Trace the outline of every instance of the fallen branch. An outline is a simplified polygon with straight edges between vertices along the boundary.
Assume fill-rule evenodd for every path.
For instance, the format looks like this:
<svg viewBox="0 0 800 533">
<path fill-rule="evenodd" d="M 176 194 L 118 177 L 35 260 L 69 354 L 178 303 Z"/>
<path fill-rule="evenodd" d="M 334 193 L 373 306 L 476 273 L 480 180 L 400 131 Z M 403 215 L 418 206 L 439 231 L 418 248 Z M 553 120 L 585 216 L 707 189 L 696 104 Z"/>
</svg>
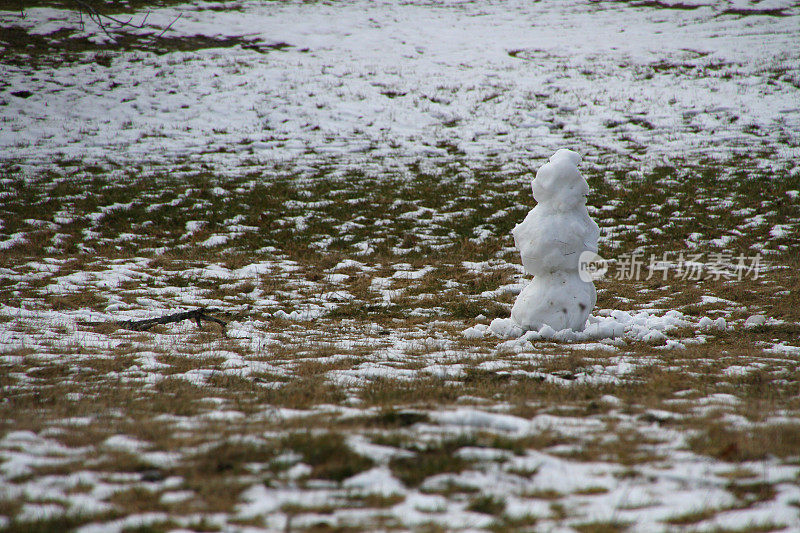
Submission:
<svg viewBox="0 0 800 533">
<path fill-rule="evenodd" d="M 207 309 L 203 307 L 194 310 L 176 313 L 156 318 L 140 320 L 129 320 L 117 322 L 118 326 L 135 331 L 145 331 L 156 325 L 161 324 L 177 323 L 186 320 L 194 320 L 197 324 L 198 328 L 202 328 L 202 322 L 205 321 L 220 324 L 224 330 L 227 324 L 225 321 L 206 314 L 207 311 L 215 312 L 215 309 Z"/>
<path fill-rule="evenodd" d="M 117 27 L 115 29 L 127 28 L 140 29 L 147 27 L 146 22 L 151 12 L 146 13 L 140 23 L 137 24 L 133 22 L 134 17 L 132 16 L 125 20 L 99 11 L 90 0 L 71 0 L 80 16 L 80 20 L 81 28 L 84 29 L 84 14 L 99 27 L 104 34 L 111 40 L 116 42 L 116 39 L 109 30 L 109 24 L 112 23 Z M 180 12 L 177 17 L 170 22 L 156 38 L 162 37 L 182 15 Z"/>
</svg>

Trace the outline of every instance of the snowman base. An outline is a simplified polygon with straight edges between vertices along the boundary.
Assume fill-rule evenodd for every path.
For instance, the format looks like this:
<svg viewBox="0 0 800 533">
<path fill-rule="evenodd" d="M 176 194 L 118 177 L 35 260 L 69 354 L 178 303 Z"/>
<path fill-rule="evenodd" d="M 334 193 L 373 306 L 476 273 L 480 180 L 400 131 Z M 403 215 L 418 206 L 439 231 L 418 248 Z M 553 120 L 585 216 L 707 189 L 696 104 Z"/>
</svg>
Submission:
<svg viewBox="0 0 800 533">
<path fill-rule="evenodd" d="M 584 330 L 589 316 L 596 303 L 596 291 L 593 283 L 584 281 L 574 272 L 555 272 L 550 274 L 541 274 L 534 277 L 532 282 L 527 285 L 517 298 L 511 313 L 511 318 L 518 327 L 526 331 L 539 331 L 545 324 L 557 331 L 568 329 L 579 332 Z"/>
</svg>

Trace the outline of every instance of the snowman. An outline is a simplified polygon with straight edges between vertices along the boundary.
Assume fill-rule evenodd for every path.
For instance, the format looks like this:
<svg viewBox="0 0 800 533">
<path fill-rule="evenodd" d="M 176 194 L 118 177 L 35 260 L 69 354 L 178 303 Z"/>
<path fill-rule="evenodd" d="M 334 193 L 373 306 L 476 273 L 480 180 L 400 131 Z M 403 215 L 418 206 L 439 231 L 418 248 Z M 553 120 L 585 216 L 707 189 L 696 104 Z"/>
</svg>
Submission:
<svg viewBox="0 0 800 533">
<path fill-rule="evenodd" d="M 589 216 L 586 205 L 586 196 L 589 191 L 588 184 L 577 168 L 582 156 L 568 149 L 560 149 L 538 171 L 532 183 L 533 196 L 537 203 L 524 220 L 513 229 L 512 233 L 526 272 L 535 277 L 520 293 L 512 309 L 511 317 L 514 323 L 524 330 L 538 330 L 546 324 L 557 331 L 567 329 L 582 331 L 596 302 L 596 291 L 592 280 L 584 281 L 579 273 L 579 258 L 583 252 L 598 252 L 599 227 Z"/>
</svg>

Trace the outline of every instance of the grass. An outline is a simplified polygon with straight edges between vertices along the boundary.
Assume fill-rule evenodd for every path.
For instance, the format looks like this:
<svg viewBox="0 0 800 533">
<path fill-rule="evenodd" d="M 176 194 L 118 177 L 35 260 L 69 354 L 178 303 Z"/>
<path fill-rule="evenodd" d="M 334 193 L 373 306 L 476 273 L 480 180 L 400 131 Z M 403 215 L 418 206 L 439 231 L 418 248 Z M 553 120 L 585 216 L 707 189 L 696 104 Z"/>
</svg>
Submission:
<svg viewBox="0 0 800 533">
<path fill-rule="evenodd" d="M 690 440 L 690 445 L 692 449 L 698 452 L 725 460 L 738 462 L 760 460 L 773 456 L 785 458 L 797 458 L 800 447 L 800 425 L 793 423 L 774 423 L 763 425 L 755 425 L 748 429 L 731 428 L 719 423 L 711 423 L 702 428 L 699 434 Z"/>
<path fill-rule="evenodd" d="M 315 435 L 307 433 L 293 433 L 284 439 L 283 444 L 287 449 L 292 450 L 302 455 L 304 462 L 312 467 L 310 477 L 338 481 L 342 481 L 369 468 L 373 465 L 373 461 L 352 451 L 346 444 L 344 438 L 341 434 L 331 434 Z"/>
<path fill-rule="evenodd" d="M 98 34 L 104 34 L 103 30 L 90 23 L 83 25 L 79 21 L 84 19 L 88 21 L 87 11 L 76 4 L 65 6 L 69 9 L 64 12 L 66 23 L 59 30 L 46 34 L 30 33 L 25 27 L 27 10 L 45 6 L 65 9 L 64 2 L 3 0 L 0 4 L 0 10 L 18 12 L 18 25 L 12 17 L 11 23 L 0 28 L 0 39 L 4 44 L 5 52 L 4 63 L 19 66 L 56 66 L 79 62 L 91 63 L 106 68 L 110 67 L 121 52 L 141 51 L 159 54 L 193 51 L 211 48 L 229 48 L 239 46 L 265 53 L 290 47 L 287 43 L 262 43 L 240 35 L 224 36 L 174 36 L 163 26 L 149 25 L 142 10 L 166 7 L 181 3 L 173 0 L 93 1 L 84 2 L 103 16 L 110 16 L 131 22 L 130 26 L 121 26 L 109 19 L 103 18 L 106 32 L 112 37 L 101 42 L 85 34 L 94 30 Z"/>
<path fill-rule="evenodd" d="M 797 364 L 788 357 L 759 355 L 762 345 L 795 335 L 793 295 L 771 296 L 795 282 L 791 268 L 767 273 L 767 282 L 746 281 L 735 285 L 709 279 L 697 283 L 613 280 L 602 282 L 601 307 L 631 309 L 652 298 L 664 298 L 662 305 L 702 315 L 715 310 L 735 320 L 725 306 L 698 307 L 701 294 L 716 294 L 786 320 L 786 324 L 708 333 L 706 341 L 677 352 L 656 351 L 646 343 L 625 343 L 624 354 L 641 362 L 621 383 L 580 383 L 579 378 L 619 357 L 619 353 L 542 343 L 535 347 L 542 357 L 530 362 L 497 352 L 494 339 L 463 340 L 459 332 L 478 316 L 506 316 L 508 303 L 481 297 L 479 293 L 520 279 L 505 263 L 481 276 L 460 263 L 460 239 L 452 240 L 451 253 L 436 255 L 434 272 L 416 280 L 397 280 L 398 296 L 385 306 L 371 284 L 374 277 L 391 277 L 398 261 L 417 269 L 430 264 L 433 250 L 420 239 L 403 256 L 391 250 L 397 236 L 416 229 L 402 221 L 369 232 L 370 224 L 389 216 L 389 190 L 399 191 L 412 208 L 448 209 L 456 215 L 442 226 L 442 234 L 474 223 L 457 215 L 469 207 L 484 216 L 515 198 L 510 185 L 488 182 L 502 199 L 492 208 L 448 195 L 431 175 L 416 181 L 362 184 L 353 177 L 298 185 L 287 179 L 248 187 L 246 180 L 237 185 L 242 202 L 234 207 L 202 192 L 212 185 L 180 185 L 155 194 L 155 184 L 144 179 L 121 186 L 93 178 L 83 184 L 99 191 L 93 198 L 76 199 L 80 185 L 64 182 L 59 198 L 41 195 L 11 183 L 19 198 L 3 206 L 8 232 L 37 232 L 35 243 L 50 243 L 55 232 L 69 232 L 60 274 L 108 270 L 95 256 L 125 261 L 133 256 L 127 244 L 113 244 L 114 234 L 152 219 L 147 233 L 138 233 L 140 253 L 167 242 L 170 252 L 147 259 L 139 271 L 159 273 L 157 279 L 177 296 L 189 290 L 213 299 L 252 306 L 253 300 L 242 295 L 258 289 L 286 299 L 239 314 L 240 319 L 259 319 L 276 340 L 253 350 L 210 330 L 198 331 L 190 323 L 143 334 L 95 326 L 78 328 L 109 340 L 99 347 L 74 346 L 71 353 L 51 344 L 63 359 L 57 363 L 39 358 L 43 346 L 18 350 L 16 362 L 2 364 L 2 430 L 49 431 L 67 417 L 93 416 L 100 405 L 107 414 L 81 428 L 65 428 L 54 437 L 65 446 L 91 448 L 114 434 L 127 434 L 149 444 L 149 450 L 176 453 L 183 459 L 169 467 L 156 467 L 136 454 L 107 451 L 84 465 L 100 475 L 132 474 L 141 479 L 165 479 L 177 475 L 194 495 L 183 507 L 161 504 L 161 492 L 131 486 L 108 500 L 118 513 L 195 511 L 232 513 L 251 483 L 283 487 L 294 464 L 307 464 L 307 473 L 291 482 L 307 488 L 323 482 L 337 488 L 344 480 L 379 465 L 350 449 L 343 435 L 363 432 L 374 443 L 414 454 L 390 458 L 386 464 L 399 482 L 448 498 L 465 498 L 466 509 L 495 517 L 494 529 L 533 527 L 536 516 L 517 522 L 505 515 L 505 500 L 477 493 L 468 485 L 432 485 L 430 479 L 487 468 L 488 462 L 463 458 L 458 452 L 464 446 L 511 453 L 494 460 L 501 464 L 536 450 L 570 461 L 613 463 L 631 470 L 666 460 L 658 441 L 617 422 L 617 407 L 600 400 L 609 395 L 619 399 L 625 416 L 688 434 L 687 445 L 692 452 L 723 461 L 796 461 L 797 429 L 794 424 L 769 422 L 770 413 L 797 409 Z M 411 436 L 423 428 L 438 425 L 428 412 L 462 406 L 503 405 L 509 414 L 531 418 L 543 414 L 600 420 L 602 429 L 594 436 L 567 436 L 557 428 L 522 437 L 479 431 L 419 443 Z M 33 299 L 64 314 L 90 308 L 101 313 L 114 298 L 136 307 L 140 283 L 123 284 L 115 291 L 41 295 L 51 275 L 22 288 L 0 287 L 11 306 Z M 386 243 L 370 255 L 356 257 L 375 270 L 342 269 L 350 278 L 334 284 L 317 275 L 354 253 L 349 241 L 334 241 L 326 251 L 311 245 L 332 235 L 336 224 L 363 215 L 366 228 L 355 228 L 355 241 L 367 237 Z M 249 264 L 255 250 L 278 248 L 269 257 L 297 265 L 292 273 L 268 268 L 245 285 L 227 284 L 190 273 L 192 268 L 212 262 L 233 270 Z M 382 360 L 382 350 L 392 350 L 398 335 L 409 340 L 399 367 L 418 373 L 413 378 L 373 377 L 349 385 L 332 382 L 328 376 Z M 272 312 L 315 304 L 321 294 L 345 290 L 354 297 L 309 326 L 268 317 Z M 280 223 L 310 208 L 291 206 L 339 189 L 357 198 L 371 193 L 378 203 L 370 206 L 313 205 L 314 221 L 301 231 Z M 133 202 L 131 207 L 106 218 L 101 226 L 81 221 L 53 230 L 19 221 L 63 211 L 98 212 L 104 205 Z M 754 429 L 730 428 L 712 412 L 698 413 L 678 393 L 694 390 L 689 399 L 732 393 L 740 402 L 720 410 L 753 420 Z M 223 435 L 250 435 L 250 441 L 226 439 L 211 421 L 182 430 L 156 418 L 194 419 L 225 408 L 257 419 L 233 423 Z M 774 485 L 748 477 L 728 477 L 727 489 L 744 507 L 775 499 Z M 262 417 L 271 410 L 296 409 L 310 411 L 351 402 L 374 413 L 353 418 L 317 415 L 289 421 Z M 257 230 L 234 238 L 230 248 L 199 250 L 197 245 L 239 213 Z M 363 498 L 325 508 L 284 507 L 295 519 L 348 506 L 379 509 L 399 504 L 403 496 L 386 499 Z M 141 352 L 152 352 L 164 378 L 144 388 L 109 376 L 136 375 Z M 25 272 L 27 262 L 47 258 L 52 252 L 27 244 L 2 253 L 10 266 Z M 269 365 L 269 370 L 251 375 L 228 373 L 224 351 Z M 470 245 L 470 259 L 513 257 L 502 240 Z M 438 358 L 440 363 L 464 365 L 463 372 L 447 378 L 419 372 Z M 168 203 L 182 196 L 198 199 L 174 212 L 142 208 L 156 194 L 156 203 Z M 481 364 L 499 361 L 511 369 L 560 377 L 561 382 L 483 368 Z M 578 522 L 578 531 L 622 531 L 628 525 L 620 522 Z M 551 501 L 558 509 L 570 494 L 526 490 L 520 497 Z M 437 335 L 453 349 L 429 339 L 431 318 L 408 316 L 414 309 L 436 310 Z M 76 462 L 37 468 L 34 475 L 63 475 L 76 468 Z M 689 229 L 674 228 L 649 245 L 669 247 Z M 671 525 L 692 525 L 707 515 L 687 512 L 666 520 Z M 205 232 L 183 239 L 188 220 L 209 220 Z M 770 361 L 745 375 L 726 375 L 725 367 Z M 620 209 L 633 209 L 633 202 L 608 189 L 606 201 L 621 198 Z M 508 231 L 514 220 L 495 216 L 494 232 Z M 538 469 L 507 469 L 522 479 L 536 479 Z M 458 285 L 449 292 L 440 290 L 443 278 Z M 184 375 L 203 372 L 202 382 L 189 382 Z M 601 497 L 605 489 L 580 493 L 583 498 Z M 94 248 L 94 256 L 77 250 L 77 242 Z M 70 358 L 80 358 L 93 354 L 78 370 Z M 655 408 L 674 414 L 673 418 L 648 414 Z M 436 195 L 430 202 L 415 188 Z M 38 328 L 11 320 L 12 327 Z M 57 334 L 72 334 L 68 326 Z"/>
<path fill-rule="evenodd" d="M 412 487 L 418 486 L 427 478 L 435 474 L 448 473 L 459 473 L 470 466 L 470 461 L 453 454 L 464 445 L 463 441 L 457 438 L 437 443 L 432 443 L 416 451 L 414 457 L 399 457 L 391 460 L 390 464 L 393 474 L 405 484 Z"/>
<path fill-rule="evenodd" d="M 0 526 L 0 530 L 4 533 L 50 533 L 56 531 L 68 531 L 93 522 L 113 519 L 117 516 L 116 513 L 103 513 L 99 514 L 81 514 L 72 516 L 62 515 L 55 517 L 29 521 L 13 521 L 4 526 Z"/>
<path fill-rule="evenodd" d="M 581 533 L 620 533 L 628 530 L 632 524 L 626 522 L 615 520 L 609 521 L 598 521 L 582 523 L 575 526 L 575 529 Z"/>
<path fill-rule="evenodd" d="M 684 513 L 669 518 L 663 521 L 669 525 L 681 526 L 689 526 L 713 517 L 721 510 L 712 508 L 705 508 L 703 509 L 695 510 Z"/>
<path fill-rule="evenodd" d="M 504 499 L 495 496 L 487 495 L 474 497 L 466 509 L 474 512 L 492 515 L 500 515 L 506 510 L 506 503 Z"/>
</svg>

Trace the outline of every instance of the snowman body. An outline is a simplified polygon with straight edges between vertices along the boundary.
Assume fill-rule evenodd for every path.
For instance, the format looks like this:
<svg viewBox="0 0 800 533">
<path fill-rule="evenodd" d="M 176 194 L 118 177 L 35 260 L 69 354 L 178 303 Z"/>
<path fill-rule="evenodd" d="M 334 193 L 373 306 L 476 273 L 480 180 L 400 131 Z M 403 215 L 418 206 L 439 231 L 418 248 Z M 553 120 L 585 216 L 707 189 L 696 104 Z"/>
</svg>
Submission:
<svg viewBox="0 0 800 533">
<path fill-rule="evenodd" d="M 579 271 L 579 258 L 584 251 L 597 252 L 599 229 L 588 213 L 585 200 L 590 188 L 577 167 L 581 155 L 563 148 L 556 152 L 538 172 L 532 183 L 533 194 L 537 204 L 512 232 L 526 272 L 535 276 L 519 295 L 512 309 L 512 320 L 524 330 L 538 330 L 546 324 L 557 331 L 562 329 L 583 330 L 590 313 L 596 303 L 596 292 L 593 282 L 582 280 Z"/>
</svg>

